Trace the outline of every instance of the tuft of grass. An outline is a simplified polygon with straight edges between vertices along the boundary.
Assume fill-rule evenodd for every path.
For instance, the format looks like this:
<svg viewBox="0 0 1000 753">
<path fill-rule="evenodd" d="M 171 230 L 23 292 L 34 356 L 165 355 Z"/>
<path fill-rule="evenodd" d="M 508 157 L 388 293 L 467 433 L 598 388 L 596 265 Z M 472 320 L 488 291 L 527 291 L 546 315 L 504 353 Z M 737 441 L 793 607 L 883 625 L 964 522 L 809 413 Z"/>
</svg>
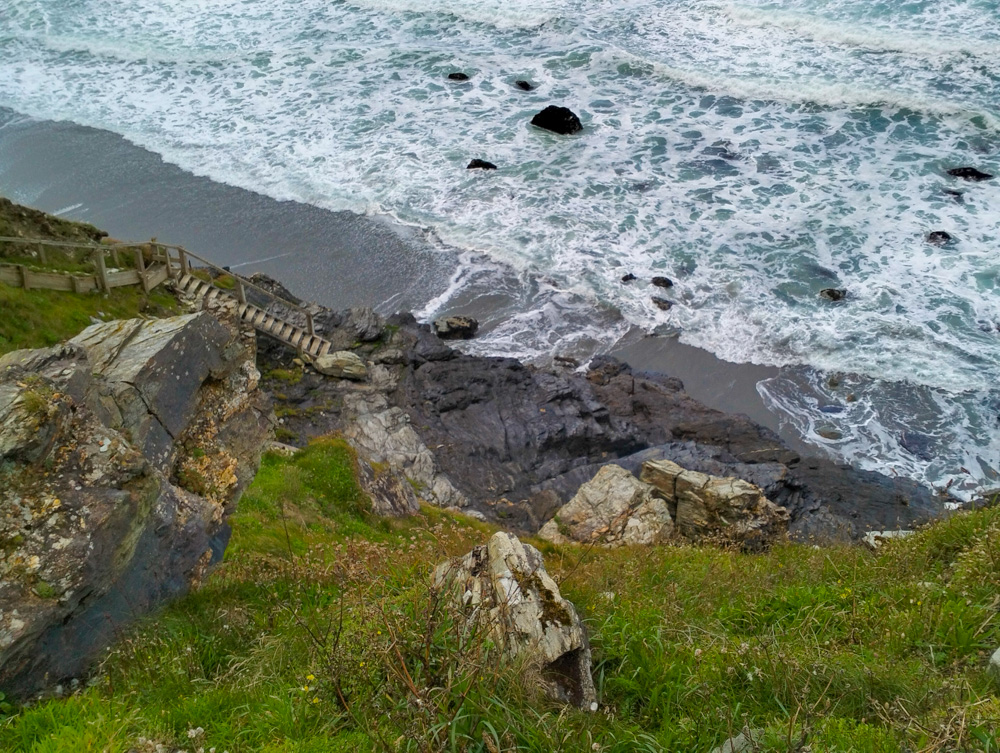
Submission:
<svg viewBox="0 0 1000 753">
<path fill-rule="evenodd" d="M 154 289 L 147 297 L 138 285 L 113 289 L 109 295 L 83 294 L 44 290 L 25 290 L 0 284 L 0 309 L 6 313 L 0 317 L 0 355 L 19 349 L 46 347 L 58 344 L 74 336 L 90 325 L 92 318 L 107 320 L 133 318 L 140 315 L 159 316 L 171 315 L 178 311 L 178 302 L 167 290 Z"/>
</svg>

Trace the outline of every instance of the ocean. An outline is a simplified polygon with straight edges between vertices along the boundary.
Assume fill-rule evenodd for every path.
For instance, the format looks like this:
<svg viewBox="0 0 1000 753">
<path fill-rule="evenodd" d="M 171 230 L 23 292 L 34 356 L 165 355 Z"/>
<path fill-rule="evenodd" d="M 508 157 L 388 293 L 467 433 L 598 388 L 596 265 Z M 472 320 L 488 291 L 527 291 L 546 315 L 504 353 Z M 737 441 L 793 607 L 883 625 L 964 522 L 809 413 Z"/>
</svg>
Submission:
<svg viewBox="0 0 1000 753">
<path fill-rule="evenodd" d="M 944 486 L 964 497 L 1000 481 L 1000 179 L 973 184 L 950 176 L 947 169 L 966 165 L 1000 175 L 1000 1 L 801 0 L 735 3 L 670 0 L 350 0 L 7 0 L 0 9 L 0 105 L 24 116 L 75 123 L 113 132 L 189 172 L 279 199 L 390 220 L 422 245 L 455 255 L 444 280 L 418 307 L 421 317 L 478 306 L 493 311 L 483 335 L 464 346 L 474 352 L 541 359 L 554 354 L 582 357 L 610 349 L 631 331 L 675 337 L 729 362 L 780 367 L 756 386 L 768 409 L 809 443 L 851 463 Z M 550 103 L 570 107 L 583 121 L 583 132 L 562 137 L 531 127 L 531 116 Z M 497 171 L 466 170 L 473 157 L 496 163 Z M 931 231 L 946 231 L 953 239 L 940 247 L 925 240 Z M 826 287 L 848 291 L 835 303 L 818 295 Z M 653 275 L 672 279 L 668 290 L 651 285 Z M 655 305 L 654 295 L 673 302 L 668 311 Z"/>
</svg>

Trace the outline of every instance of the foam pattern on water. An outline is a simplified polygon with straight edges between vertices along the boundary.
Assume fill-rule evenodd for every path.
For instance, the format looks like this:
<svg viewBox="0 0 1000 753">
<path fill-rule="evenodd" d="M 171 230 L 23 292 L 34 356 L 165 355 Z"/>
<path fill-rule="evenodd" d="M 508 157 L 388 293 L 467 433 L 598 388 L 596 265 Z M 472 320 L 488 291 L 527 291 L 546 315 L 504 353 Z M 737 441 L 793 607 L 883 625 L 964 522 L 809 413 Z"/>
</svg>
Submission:
<svg viewBox="0 0 1000 753">
<path fill-rule="evenodd" d="M 63 119 L 115 131 L 190 171 L 281 198 L 396 218 L 466 252 L 447 295 L 428 304 L 427 316 L 461 294 L 485 296 L 500 277 L 524 286 L 504 313 L 471 348 L 520 356 L 608 346 L 628 324 L 669 332 L 732 361 L 792 366 L 790 382 L 761 387 L 771 404 L 817 442 L 823 373 L 856 373 L 866 394 L 842 412 L 835 449 L 869 465 L 900 467 L 937 482 L 998 464 L 996 401 L 990 398 L 1000 375 L 1000 183 L 966 184 L 946 176 L 945 169 L 966 163 L 1000 173 L 1000 8 L 996 0 L 897 3 L 893 0 L 795 0 L 784 2 L 501 0 L 12 0 L 0 16 L 0 104 L 39 117 Z M 578 111 L 586 129 L 573 137 L 557 137 L 527 126 L 533 112 L 553 102 Z M 671 311 L 657 309 L 648 283 L 620 284 L 625 271 L 674 278 Z M 940 437 L 931 461 L 903 445 L 897 424 Z M 923 240 L 930 230 L 947 230 L 958 242 L 940 249 Z M 833 305 L 817 296 L 824 287 L 846 287 L 849 299 Z M 464 170 L 472 156 L 498 163 L 496 173 Z M 530 94 L 512 86 L 521 77 L 538 85 Z M 446 80 L 454 69 L 471 74 L 469 83 Z"/>
</svg>

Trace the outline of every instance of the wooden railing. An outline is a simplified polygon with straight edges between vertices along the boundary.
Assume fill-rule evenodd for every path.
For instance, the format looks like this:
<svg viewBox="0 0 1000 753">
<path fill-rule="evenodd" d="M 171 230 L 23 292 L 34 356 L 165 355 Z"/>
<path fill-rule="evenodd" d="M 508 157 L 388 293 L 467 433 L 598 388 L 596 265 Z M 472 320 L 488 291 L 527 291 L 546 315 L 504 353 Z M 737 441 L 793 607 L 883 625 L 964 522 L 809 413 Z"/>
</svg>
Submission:
<svg viewBox="0 0 1000 753">
<path fill-rule="evenodd" d="M 192 273 L 192 260 L 198 261 L 197 268 L 210 270 L 208 282 L 244 304 L 248 304 L 248 295 L 259 299 L 252 302 L 261 309 L 276 304 L 302 316 L 305 328 L 309 335 L 315 334 L 312 312 L 273 293 L 181 246 L 160 243 L 154 238 L 147 242 L 91 243 L 79 243 L 30 238 L 0 237 L 0 243 L 22 244 L 36 256 L 41 265 L 49 264 L 50 251 L 76 256 L 82 249 L 93 268 L 93 274 L 33 268 L 29 265 L 4 263 L 0 255 L 0 281 L 16 287 L 49 289 L 80 293 L 99 291 L 106 293 L 117 287 L 139 284 L 147 292 L 169 279 L 178 282 Z M 232 290 L 214 283 L 212 272 L 215 278 L 224 276 L 233 280 Z M 123 256 L 133 264 L 132 268 L 121 268 Z M 259 297 L 263 297 L 268 302 L 260 305 Z"/>
</svg>

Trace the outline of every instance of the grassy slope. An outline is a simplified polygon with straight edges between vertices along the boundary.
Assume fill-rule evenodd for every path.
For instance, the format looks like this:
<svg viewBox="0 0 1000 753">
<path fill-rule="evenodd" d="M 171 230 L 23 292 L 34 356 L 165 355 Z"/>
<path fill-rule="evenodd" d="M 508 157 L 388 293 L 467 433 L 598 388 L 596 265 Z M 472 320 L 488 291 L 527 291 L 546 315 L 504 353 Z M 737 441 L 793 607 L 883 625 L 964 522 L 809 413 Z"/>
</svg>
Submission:
<svg viewBox="0 0 1000 753">
<path fill-rule="evenodd" d="M 174 312 L 177 308 L 175 297 L 161 288 L 152 291 L 149 296 L 144 295 L 138 286 L 118 288 L 106 296 L 96 293 L 81 295 L 45 290 L 25 290 L 0 284 L 0 355 L 16 349 L 54 345 L 78 333 L 91 323 L 91 318 L 110 319 L 134 317 L 143 314 L 158 316 Z M 106 234 L 87 224 L 67 221 L 11 202 L 0 197 L 0 236 L 50 239 L 94 243 Z M 29 263 L 37 267 L 43 266 L 23 255 L 27 247 L 0 243 L 0 257 L 15 263 Z M 51 252 L 52 262 L 46 267 L 77 270 L 56 252 Z"/>
<path fill-rule="evenodd" d="M 818 549 L 790 544 L 759 556 L 685 546 L 603 552 L 545 546 L 547 563 L 585 616 L 591 631 L 601 712 L 588 714 L 551 705 L 531 690 L 532 668 L 504 663 L 487 640 L 468 636 L 466 623 L 429 593 L 432 565 L 487 539 L 486 526 L 430 508 L 411 521 L 373 521 L 354 480 L 352 451 L 339 440 L 325 440 L 290 459 L 269 455 L 233 521 L 234 536 L 224 563 L 202 588 L 127 635 L 108 656 L 91 687 L 77 695 L 28 707 L 0 725 L 0 750 L 38 753 L 172 749 L 286 752 L 390 750 L 707 751 L 746 724 L 769 730 L 763 751 L 997 750 L 1000 703 L 983 670 L 988 650 L 1000 643 L 1000 510 L 958 515 L 874 556 L 860 549 Z"/>
</svg>

